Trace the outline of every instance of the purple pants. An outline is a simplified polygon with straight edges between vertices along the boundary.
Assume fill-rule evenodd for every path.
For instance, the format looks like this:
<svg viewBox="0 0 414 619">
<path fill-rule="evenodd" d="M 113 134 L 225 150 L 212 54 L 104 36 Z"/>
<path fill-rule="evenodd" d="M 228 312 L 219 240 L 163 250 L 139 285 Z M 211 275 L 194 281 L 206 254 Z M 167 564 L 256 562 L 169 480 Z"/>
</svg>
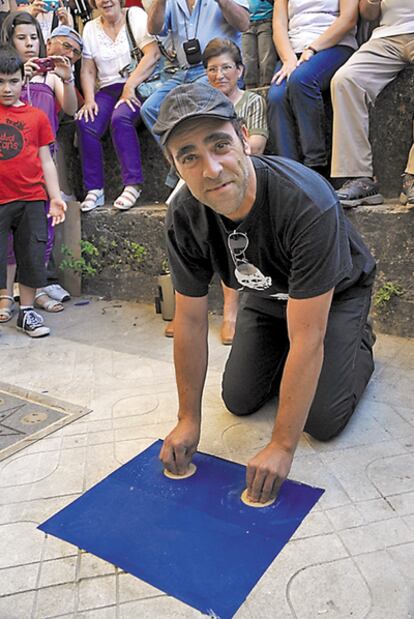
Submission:
<svg viewBox="0 0 414 619">
<path fill-rule="evenodd" d="M 128 105 L 124 103 L 115 110 L 114 108 L 121 94 L 124 84 L 120 83 L 101 88 L 96 94 L 95 99 L 100 110 L 94 120 L 86 122 L 82 119 L 77 121 L 80 151 L 81 152 L 84 183 L 86 190 L 104 188 L 104 176 L 103 151 L 101 140 L 110 123 L 112 140 L 120 165 L 123 185 L 143 184 L 143 176 L 139 141 L 135 127 L 140 117 L 140 109 L 132 111 Z"/>
<path fill-rule="evenodd" d="M 53 248 L 55 235 L 55 231 L 52 225 L 52 219 L 48 218 L 47 222 L 48 228 L 48 235 L 46 247 L 45 258 L 45 264 L 47 267 L 50 257 Z M 13 243 L 13 236 L 11 232 L 8 237 L 8 241 L 7 264 L 12 265 L 16 264 L 16 260 L 14 252 Z M 48 200 L 45 203 L 45 210 L 46 214 L 48 213 L 50 204 Z"/>
</svg>

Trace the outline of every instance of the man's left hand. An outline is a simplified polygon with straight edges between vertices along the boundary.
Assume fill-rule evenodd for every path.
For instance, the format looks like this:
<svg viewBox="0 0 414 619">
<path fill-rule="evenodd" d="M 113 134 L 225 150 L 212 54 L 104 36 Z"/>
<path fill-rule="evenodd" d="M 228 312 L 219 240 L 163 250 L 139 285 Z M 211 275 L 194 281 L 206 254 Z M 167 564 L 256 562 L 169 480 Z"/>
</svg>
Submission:
<svg viewBox="0 0 414 619">
<path fill-rule="evenodd" d="M 247 473 L 246 477 L 248 498 L 253 501 L 264 503 L 272 498 L 276 497 L 281 485 L 288 475 L 290 470 L 293 458 L 293 452 L 284 449 L 278 444 L 271 442 L 253 458 L 247 463 Z"/>
<path fill-rule="evenodd" d="M 55 56 L 50 56 L 53 60 L 55 64 L 53 71 L 58 76 L 63 80 L 70 80 L 72 77 L 72 70 L 69 58 L 62 56 L 53 55 Z"/>
</svg>

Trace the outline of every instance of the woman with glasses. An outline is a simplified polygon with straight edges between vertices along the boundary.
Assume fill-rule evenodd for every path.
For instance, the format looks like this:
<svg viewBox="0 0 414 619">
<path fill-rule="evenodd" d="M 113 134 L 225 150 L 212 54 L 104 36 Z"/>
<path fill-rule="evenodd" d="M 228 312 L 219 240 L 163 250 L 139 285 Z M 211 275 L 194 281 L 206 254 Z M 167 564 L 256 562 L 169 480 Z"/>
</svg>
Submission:
<svg viewBox="0 0 414 619">
<path fill-rule="evenodd" d="M 78 114 L 78 132 L 83 171 L 83 179 L 87 194 L 81 206 L 82 212 L 88 212 L 104 204 L 104 179 L 103 152 L 101 139 L 110 125 L 114 147 L 120 164 L 124 189 L 113 205 L 117 209 L 126 210 L 134 206 L 140 195 L 143 179 L 140 149 L 136 128 L 140 115 L 141 102 L 136 93 L 136 88 L 150 76 L 159 57 L 159 49 L 155 38 L 147 33 L 147 16 L 144 10 L 134 6 L 128 9 L 128 19 L 137 46 L 142 53 L 142 57 L 136 68 L 128 67 L 131 63 L 131 56 L 126 27 L 126 11 L 123 7 L 123 0 L 91 0 L 91 4 L 98 12 L 100 16 L 86 24 L 83 33 L 84 46 L 81 73 L 81 81 L 85 102 Z"/>
<path fill-rule="evenodd" d="M 357 47 L 355 36 L 358 13 L 358 0 L 279 0 L 275 3 L 273 17 L 273 37 L 279 58 L 268 94 L 269 126 L 276 154 L 300 161 L 322 173 L 327 174 L 328 154 L 326 146 L 325 113 L 323 94 L 329 91 L 331 79 L 335 73 L 348 59 Z"/>
<path fill-rule="evenodd" d="M 228 39 L 214 38 L 207 45 L 203 53 L 203 63 L 206 70 L 209 82 L 214 87 L 221 91 L 232 101 L 238 117 L 242 119 L 249 133 L 248 139 L 251 155 L 263 154 L 268 137 L 268 131 L 266 115 L 266 101 L 256 93 L 240 89 L 238 84 L 243 75 L 244 68 L 240 50 L 237 45 Z"/>
</svg>

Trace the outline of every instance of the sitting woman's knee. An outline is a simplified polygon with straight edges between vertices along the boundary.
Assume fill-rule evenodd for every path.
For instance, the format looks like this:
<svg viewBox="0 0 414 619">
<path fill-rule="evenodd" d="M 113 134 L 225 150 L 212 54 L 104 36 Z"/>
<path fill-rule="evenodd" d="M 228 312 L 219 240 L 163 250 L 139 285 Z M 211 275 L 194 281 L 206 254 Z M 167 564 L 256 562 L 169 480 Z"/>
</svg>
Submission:
<svg viewBox="0 0 414 619">
<path fill-rule="evenodd" d="M 270 87 L 268 93 L 268 97 L 267 101 L 269 106 L 276 105 L 285 99 L 287 95 L 285 87 L 273 84 Z"/>
</svg>

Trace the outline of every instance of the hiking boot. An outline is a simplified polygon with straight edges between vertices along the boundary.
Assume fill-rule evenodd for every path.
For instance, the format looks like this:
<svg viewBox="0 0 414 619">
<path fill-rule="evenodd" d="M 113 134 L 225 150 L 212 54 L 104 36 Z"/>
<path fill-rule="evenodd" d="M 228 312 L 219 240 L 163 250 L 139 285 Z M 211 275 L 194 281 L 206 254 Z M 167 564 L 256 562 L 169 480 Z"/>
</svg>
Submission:
<svg viewBox="0 0 414 619">
<path fill-rule="evenodd" d="M 403 179 L 400 197 L 400 203 L 403 205 L 410 204 L 414 204 L 414 174 L 406 173 L 402 175 Z"/>
<path fill-rule="evenodd" d="M 50 329 L 44 325 L 43 319 L 41 315 L 37 313 L 32 309 L 26 309 L 24 310 L 20 310 L 18 315 L 17 322 L 16 326 L 18 330 L 25 332 L 29 336 L 35 338 L 47 336 L 50 334 Z"/>
<path fill-rule="evenodd" d="M 363 177 L 359 178 L 354 178 L 347 180 L 341 188 L 336 191 L 337 196 L 341 204 L 345 208 L 354 208 L 363 205 L 378 205 L 384 203 L 384 198 L 378 191 L 379 187 L 377 182 L 373 179 L 368 177 Z"/>
</svg>

